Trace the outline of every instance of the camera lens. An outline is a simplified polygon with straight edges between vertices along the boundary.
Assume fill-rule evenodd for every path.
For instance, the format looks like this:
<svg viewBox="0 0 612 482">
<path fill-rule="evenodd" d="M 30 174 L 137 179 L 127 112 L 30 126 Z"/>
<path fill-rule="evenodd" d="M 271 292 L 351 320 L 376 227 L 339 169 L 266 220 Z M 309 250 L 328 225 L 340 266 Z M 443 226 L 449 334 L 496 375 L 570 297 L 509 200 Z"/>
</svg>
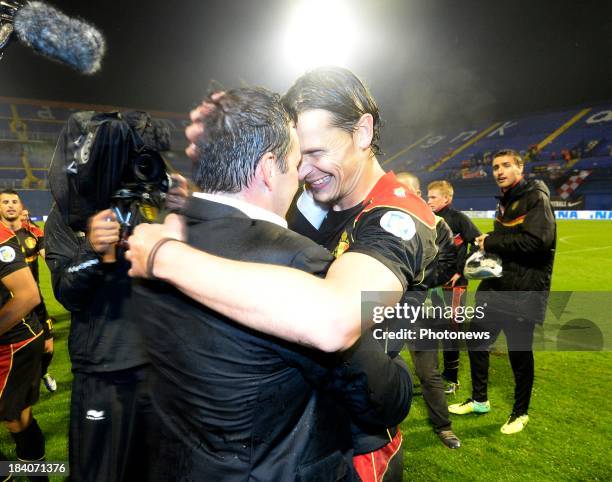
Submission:
<svg viewBox="0 0 612 482">
<path fill-rule="evenodd" d="M 134 162 L 134 173 L 137 180 L 146 183 L 150 183 L 159 182 L 163 173 L 165 172 L 163 161 L 158 153 L 153 151 L 142 151 Z"/>
</svg>

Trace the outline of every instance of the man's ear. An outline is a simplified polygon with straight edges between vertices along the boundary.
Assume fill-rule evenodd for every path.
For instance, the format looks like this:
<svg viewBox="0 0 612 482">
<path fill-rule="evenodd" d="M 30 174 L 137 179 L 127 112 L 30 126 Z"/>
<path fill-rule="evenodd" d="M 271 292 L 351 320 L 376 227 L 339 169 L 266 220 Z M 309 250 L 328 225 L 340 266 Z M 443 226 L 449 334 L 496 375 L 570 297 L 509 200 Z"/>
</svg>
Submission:
<svg viewBox="0 0 612 482">
<path fill-rule="evenodd" d="M 272 190 L 273 184 L 273 179 L 276 174 L 276 156 L 270 152 L 266 152 L 260 159 L 257 166 L 255 174 L 257 179 L 270 190 Z"/>
<path fill-rule="evenodd" d="M 356 124 L 356 128 L 354 134 L 354 138 L 359 148 L 364 149 L 368 149 L 371 145 L 374 133 L 373 132 L 373 125 L 374 121 L 372 115 L 368 113 L 362 115 Z"/>
</svg>

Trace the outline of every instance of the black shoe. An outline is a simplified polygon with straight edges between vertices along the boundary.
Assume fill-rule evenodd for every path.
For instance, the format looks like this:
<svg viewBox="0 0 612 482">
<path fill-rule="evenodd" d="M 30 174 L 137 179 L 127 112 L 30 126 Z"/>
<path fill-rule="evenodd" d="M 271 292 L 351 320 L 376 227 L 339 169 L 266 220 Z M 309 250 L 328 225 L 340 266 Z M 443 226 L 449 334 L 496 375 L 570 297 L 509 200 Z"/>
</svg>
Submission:
<svg viewBox="0 0 612 482">
<path fill-rule="evenodd" d="M 437 433 L 437 434 L 443 444 L 450 449 L 456 449 L 461 447 L 461 443 L 457 436 L 456 436 L 452 430 L 445 430 Z"/>
</svg>

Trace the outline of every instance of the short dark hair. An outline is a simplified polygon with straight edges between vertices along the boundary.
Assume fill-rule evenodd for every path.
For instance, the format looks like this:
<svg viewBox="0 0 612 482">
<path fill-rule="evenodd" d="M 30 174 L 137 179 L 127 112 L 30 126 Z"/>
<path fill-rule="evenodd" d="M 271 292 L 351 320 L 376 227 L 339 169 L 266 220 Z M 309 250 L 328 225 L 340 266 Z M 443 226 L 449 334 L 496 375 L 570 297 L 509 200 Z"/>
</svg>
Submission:
<svg viewBox="0 0 612 482">
<path fill-rule="evenodd" d="M 524 165 L 524 161 L 520 154 L 516 151 L 512 149 L 505 149 L 497 151 L 493 156 L 492 159 L 505 156 L 513 157 L 519 167 L 521 167 Z"/>
<path fill-rule="evenodd" d="M 206 192 L 219 192 L 236 193 L 247 187 L 253 179 L 258 162 L 265 153 L 270 152 L 276 156 L 278 166 L 282 173 L 287 172 L 286 158 L 291 144 L 290 132 L 291 120 L 289 115 L 281 104 L 279 95 L 263 88 L 246 87 L 229 90 L 213 100 L 212 95 L 205 101 L 214 107 L 202 119 L 204 126 L 204 133 L 196 143 L 198 155 L 193 167 L 194 180 L 198 187 Z"/>
<path fill-rule="evenodd" d="M 380 143 L 380 134 L 381 120 L 378 107 L 375 101 L 365 85 L 357 76 L 347 69 L 336 67 L 322 67 L 308 72 L 297 79 L 293 85 L 283 97 L 283 103 L 296 123 L 299 114 L 305 111 L 315 109 L 322 109 L 328 111 L 332 114 L 332 125 L 340 128 L 350 133 L 354 132 L 357 121 L 366 113 L 373 115 L 373 136 L 371 144 L 373 154 L 381 154 Z"/>
<path fill-rule="evenodd" d="M 15 195 L 19 197 L 19 194 L 15 190 L 8 188 L 0 191 L 0 195 L 5 194 L 11 195 Z"/>
</svg>

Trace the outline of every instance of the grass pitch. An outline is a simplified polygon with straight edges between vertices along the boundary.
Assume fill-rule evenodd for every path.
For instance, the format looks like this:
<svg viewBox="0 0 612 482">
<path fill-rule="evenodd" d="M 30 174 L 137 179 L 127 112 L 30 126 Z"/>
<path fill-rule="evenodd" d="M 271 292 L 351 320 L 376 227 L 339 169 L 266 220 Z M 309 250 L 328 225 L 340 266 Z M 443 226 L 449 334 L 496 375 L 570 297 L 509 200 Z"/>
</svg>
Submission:
<svg viewBox="0 0 612 482">
<path fill-rule="evenodd" d="M 422 397 L 415 397 L 410 415 L 401 426 L 404 437 L 404 480 L 552 480 L 609 480 L 612 469 L 609 428 L 612 420 L 608 406 L 607 391 L 610 385 L 611 352 L 577 352 L 535 351 L 535 380 L 529 413 L 530 421 L 522 433 L 506 436 L 499 431 L 512 409 L 514 381 L 507 355 L 492 353 L 489 376 L 489 395 L 492 411 L 485 415 L 451 415 L 454 430 L 463 443 L 459 450 L 447 450 L 439 441 L 430 426 Z M 554 268 L 552 286 L 553 291 L 612 291 L 612 223 L 604 221 L 559 221 L 557 251 Z M 461 352 L 459 379 L 462 385 L 456 396 L 449 396 L 449 404 L 462 402 L 471 395 L 468 353 Z M 492 220 L 477 220 L 476 224 L 484 232 L 492 231 Z M 598 307 L 584 306 L 586 312 Z M 575 311 L 571 316 L 581 316 Z"/>
<path fill-rule="evenodd" d="M 453 428 L 462 441 L 462 449 L 451 451 L 442 446 L 430 427 L 422 398 L 415 397 L 410 415 L 401 426 L 404 437 L 404 480 L 609 480 L 612 472 L 612 460 L 610 454 L 610 429 L 612 422 L 607 400 L 612 362 L 612 352 L 562 352 L 540 351 L 535 353 L 535 381 L 530 412 L 530 423 L 523 432 L 510 436 L 503 435 L 498 431 L 511 412 L 513 396 L 513 379 L 507 356 L 503 354 L 491 354 L 489 394 L 493 410 L 487 415 L 452 416 Z M 612 296 L 612 221 L 559 221 L 557 253 L 553 278 L 553 291 L 608 291 Z M 67 348 L 69 314 L 53 299 L 47 267 L 41 262 L 41 288 L 50 314 L 56 318 L 55 333 L 55 355 L 50 370 L 58 383 L 58 392 L 50 395 L 42 386 L 40 400 L 33 410 L 47 438 L 47 461 L 67 461 L 67 434 L 71 376 Z M 470 395 L 469 361 L 466 354 L 462 352 L 460 374 L 462 386 L 457 395 L 449 398 L 449 403 L 461 402 Z M 10 458 L 14 458 L 13 443 L 3 430 L 0 434 L 0 447 Z M 492 230 L 492 220 L 478 220 L 477 225 L 485 232 Z"/>
</svg>

